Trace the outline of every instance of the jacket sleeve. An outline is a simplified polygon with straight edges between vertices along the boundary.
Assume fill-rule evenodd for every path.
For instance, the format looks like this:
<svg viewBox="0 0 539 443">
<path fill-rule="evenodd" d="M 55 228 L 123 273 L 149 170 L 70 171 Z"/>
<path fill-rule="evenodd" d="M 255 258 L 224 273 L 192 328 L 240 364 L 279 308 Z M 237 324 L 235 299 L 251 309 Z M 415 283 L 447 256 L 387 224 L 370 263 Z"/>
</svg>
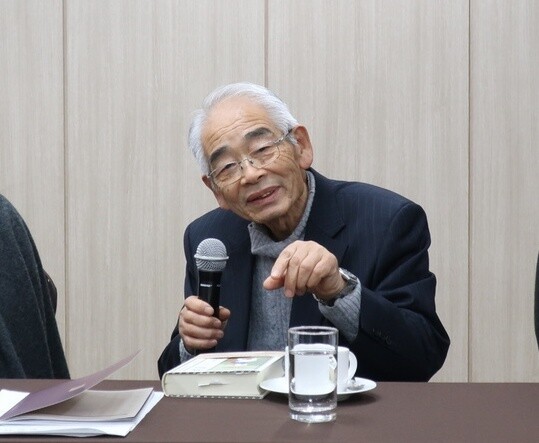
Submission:
<svg viewBox="0 0 539 443">
<path fill-rule="evenodd" d="M 166 346 L 158 360 L 158 369 L 159 377 L 162 378 L 163 374 L 168 370 L 173 368 L 181 363 L 180 358 L 180 353 L 179 349 L 180 341 L 180 337 L 177 326 L 176 327 L 171 336 L 171 340 Z"/>
<path fill-rule="evenodd" d="M 165 371 L 173 368 L 181 363 L 180 354 L 180 342 L 181 338 L 179 333 L 178 325 L 176 321 L 176 325 L 171 335 L 170 341 L 165 348 L 159 358 L 157 363 L 159 376 L 161 379 Z M 185 274 L 184 291 L 185 297 L 195 294 L 195 290 L 197 282 L 196 266 L 192 258 L 193 254 L 191 250 L 189 237 L 190 231 L 188 226 L 184 235 L 184 249 L 187 262 Z"/>
<path fill-rule="evenodd" d="M 409 201 L 399 209 L 389 223 L 386 234 L 382 239 L 370 274 L 362 282 L 361 306 L 358 335 L 351 345 L 359 360 L 360 372 L 378 380 L 393 380 L 426 381 L 443 365 L 449 346 L 449 338 L 436 313 L 435 306 L 435 294 L 436 278 L 429 270 L 428 248 L 430 244 L 430 237 L 426 216 L 421 207 Z"/>
</svg>

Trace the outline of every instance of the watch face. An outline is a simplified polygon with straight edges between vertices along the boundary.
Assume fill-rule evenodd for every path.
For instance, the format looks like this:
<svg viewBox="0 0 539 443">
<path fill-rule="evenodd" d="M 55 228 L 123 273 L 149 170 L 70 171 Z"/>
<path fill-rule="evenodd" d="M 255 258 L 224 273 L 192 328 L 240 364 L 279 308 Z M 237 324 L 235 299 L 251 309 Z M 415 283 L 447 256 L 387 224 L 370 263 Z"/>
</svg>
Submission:
<svg viewBox="0 0 539 443">
<path fill-rule="evenodd" d="M 358 280 L 356 276 L 345 270 L 339 267 L 339 271 L 341 275 L 346 282 L 346 286 L 344 290 L 341 292 L 340 296 L 342 296 L 350 294 L 355 288 L 359 280 Z"/>
<path fill-rule="evenodd" d="M 358 281 L 357 277 L 353 274 L 348 271 L 341 268 L 339 268 L 339 271 L 344 280 L 348 282 L 353 282 L 353 284 L 356 284 Z"/>
</svg>

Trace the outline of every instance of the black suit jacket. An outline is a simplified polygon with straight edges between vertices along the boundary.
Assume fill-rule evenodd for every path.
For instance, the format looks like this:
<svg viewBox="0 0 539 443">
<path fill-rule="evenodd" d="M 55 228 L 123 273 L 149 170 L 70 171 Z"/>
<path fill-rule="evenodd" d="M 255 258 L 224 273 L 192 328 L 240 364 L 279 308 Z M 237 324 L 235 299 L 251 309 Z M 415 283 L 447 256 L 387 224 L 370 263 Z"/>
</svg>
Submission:
<svg viewBox="0 0 539 443">
<path fill-rule="evenodd" d="M 449 345 L 449 338 L 436 313 L 434 301 L 436 278 L 429 270 L 428 248 L 430 244 L 430 235 L 425 214 L 420 206 L 390 191 L 367 184 L 329 180 L 311 169 L 315 177 L 316 190 L 310 215 L 306 226 L 305 240 L 312 240 L 324 246 L 336 256 L 340 266 L 350 271 L 358 277 L 362 284 L 361 311 L 358 319 L 359 333 L 351 344 L 341 333 L 339 343 L 352 349 L 358 359 L 357 375 L 377 380 L 427 380 L 443 365 Z M 197 293 L 197 270 L 193 257 L 200 242 L 209 237 L 218 238 L 225 244 L 229 257 L 221 282 L 221 305 L 231 309 L 231 315 L 223 338 L 218 344 L 216 351 L 240 351 L 246 348 L 249 325 L 254 258 L 250 252 L 250 239 L 247 227 L 249 222 L 228 211 L 217 209 L 206 214 L 189 225 L 184 235 L 184 245 L 187 262 L 185 285 L 185 296 Z M 289 326 L 330 324 L 321 313 L 317 302 L 308 294 L 294 298 Z M 172 335 L 171 341 L 160 357 L 158 364 L 160 374 L 179 363 L 179 338 L 177 326 Z"/>
</svg>

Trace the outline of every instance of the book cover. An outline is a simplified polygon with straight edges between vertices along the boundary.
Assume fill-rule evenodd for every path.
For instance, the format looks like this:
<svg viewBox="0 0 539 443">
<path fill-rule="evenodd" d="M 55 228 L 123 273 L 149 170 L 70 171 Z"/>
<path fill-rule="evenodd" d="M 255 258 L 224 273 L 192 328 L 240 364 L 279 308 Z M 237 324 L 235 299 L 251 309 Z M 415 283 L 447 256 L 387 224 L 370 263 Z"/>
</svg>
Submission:
<svg viewBox="0 0 539 443">
<path fill-rule="evenodd" d="M 218 353 L 209 353 L 201 354 L 178 366 L 166 372 L 162 379 L 162 388 L 166 396 L 177 397 L 210 397 L 251 398 L 262 398 L 269 392 L 259 387 L 260 383 L 267 379 L 281 377 L 284 373 L 284 352 L 274 351 L 254 351 L 252 352 Z"/>
<path fill-rule="evenodd" d="M 163 393 L 154 391 L 152 387 L 139 389 L 98 391 L 91 388 L 134 359 L 138 352 L 104 369 L 81 378 L 70 380 L 57 380 L 48 387 L 34 392 L 23 392 L 0 389 L 0 435 L 44 435 L 82 437 L 104 435 L 126 436 L 146 415 L 162 397 Z"/>
<path fill-rule="evenodd" d="M 133 360 L 140 351 L 137 351 L 131 355 L 108 367 L 97 372 L 81 378 L 64 380 L 57 384 L 39 391 L 28 394 L 11 408 L 0 415 L 0 420 L 4 421 L 16 416 L 20 415 L 63 402 L 72 398 L 90 389 L 110 375 Z"/>
</svg>

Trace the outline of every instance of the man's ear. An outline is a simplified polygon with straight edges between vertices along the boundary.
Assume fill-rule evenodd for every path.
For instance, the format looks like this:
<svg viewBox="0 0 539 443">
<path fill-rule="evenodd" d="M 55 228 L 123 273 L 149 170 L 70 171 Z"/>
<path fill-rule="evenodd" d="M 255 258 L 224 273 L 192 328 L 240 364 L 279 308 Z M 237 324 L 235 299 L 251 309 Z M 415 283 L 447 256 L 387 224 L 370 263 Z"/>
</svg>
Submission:
<svg viewBox="0 0 539 443">
<path fill-rule="evenodd" d="M 228 205 L 219 189 L 214 185 L 212 181 L 207 175 L 203 175 L 202 178 L 203 183 L 211 190 L 219 205 L 221 209 L 229 209 Z"/>
<path fill-rule="evenodd" d="M 308 169 L 312 165 L 313 159 L 313 151 L 308 132 L 305 127 L 300 125 L 294 129 L 293 134 L 297 142 L 296 147 L 296 153 L 298 161 L 299 166 L 303 169 Z"/>
</svg>

